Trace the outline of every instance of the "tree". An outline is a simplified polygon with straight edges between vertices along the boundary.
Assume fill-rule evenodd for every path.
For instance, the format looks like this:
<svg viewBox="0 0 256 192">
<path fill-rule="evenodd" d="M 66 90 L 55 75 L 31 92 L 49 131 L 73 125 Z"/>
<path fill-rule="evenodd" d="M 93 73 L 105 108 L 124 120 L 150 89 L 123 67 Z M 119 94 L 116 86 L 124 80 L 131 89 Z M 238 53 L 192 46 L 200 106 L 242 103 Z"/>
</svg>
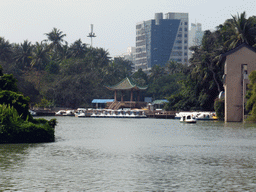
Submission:
<svg viewBox="0 0 256 192">
<path fill-rule="evenodd" d="M 31 67 L 35 67 L 36 69 L 40 70 L 44 69 L 47 64 L 49 60 L 48 50 L 47 49 L 47 45 L 41 42 L 41 43 L 36 42 L 35 46 L 34 46 L 31 58 L 32 59 L 31 63 Z"/>
<path fill-rule="evenodd" d="M 228 35 L 230 37 L 226 42 L 229 46 L 230 49 L 234 48 L 239 45 L 243 43 L 246 43 L 252 46 L 256 46 L 255 35 L 256 37 L 256 28 L 255 23 L 256 25 L 255 18 L 252 18 L 246 19 L 246 13 L 244 12 L 239 15 L 238 13 L 237 16 L 232 16 L 232 20 L 229 20 L 225 22 L 224 26 L 221 27 L 222 33 L 228 32 L 225 34 Z"/>
<path fill-rule="evenodd" d="M 0 37 L 0 60 L 5 61 L 7 61 L 11 59 L 12 57 L 12 55 L 13 53 L 11 44 L 2 37 Z"/>
<path fill-rule="evenodd" d="M 45 34 L 47 37 L 46 41 L 50 41 L 49 48 L 53 53 L 54 57 L 57 57 L 58 53 L 62 51 L 63 49 L 63 43 L 65 42 L 63 38 L 67 35 L 65 34 L 63 34 L 63 32 L 56 28 L 52 28 L 54 29 L 49 33 L 45 33 Z"/>
<path fill-rule="evenodd" d="M 148 77 L 146 73 L 142 71 L 141 67 L 139 70 L 134 73 L 131 77 L 134 82 L 135 82 L 140 86 L 147 86 L 148 84 Z"/>
<path fill-rule="evenodd" d="M 249 115 L 248 120 L 255 121 L 256 121 L 256 71 L 252 71 L 250 75 L 249 76 L 250 84 L 248 85 L 249 91 L 247 93 L 246 98 L 248 99 L 246 105 L 246 110 L 249 111 L 250 117 Z"/>
<path fill-rule="evenodd" d="M 32 47 L 31 42 L 28 42 L 28 40 L 25 40 L 24 42 L 19 45 L 18 44 L 15 48 L 15 54 L 14 59 L 15 61 L 21 69 L 23 69 L 30 66 L 32 54 L 33 45 Z"/>
<path fill-rule="evenodd" d="M 158 65 L 154 65 L 150 71 L 149 79 L 151 82 L 159 78 L 165 74 L 165 70 L 164 67 L 162 67 Z"/>
<path fill-rule="evenodd" d="M 167 73 L 171 74 L 180 73 L 183 71 L 184 67 L 181 63 L 176 63 L 178 62 L 172 60 L 167 62 L 165 68 L 166 66 Z"/>
<path fill-rule="evenodd" d="M 87 48 L 85 43 L 82 43 L 81 39 L 80 39 L 76 41 L 70 46 L 70 54 L 72 57 L 79 58 L 84 58 L 85 55 L 87 51 Z"/>
<path fill-rule="evenodd" d="M 12 106 L 16 109 L 20 116 L 25 120 L 27 117 L 28 115 L 31 119 L 31 117 L 28 110 L 29 108 L 29 103 L 28 105 L 29 99 L 28 97 L 25 97 L 21 94 L 16 91 L 18 91 L 17 86 L 17 80 L 13 78 L 13 75 L 11 74 L 3 74 L 2 69 L 1 67 L 0 69 L 0 103 L 3 104 Z"/>
</svg>

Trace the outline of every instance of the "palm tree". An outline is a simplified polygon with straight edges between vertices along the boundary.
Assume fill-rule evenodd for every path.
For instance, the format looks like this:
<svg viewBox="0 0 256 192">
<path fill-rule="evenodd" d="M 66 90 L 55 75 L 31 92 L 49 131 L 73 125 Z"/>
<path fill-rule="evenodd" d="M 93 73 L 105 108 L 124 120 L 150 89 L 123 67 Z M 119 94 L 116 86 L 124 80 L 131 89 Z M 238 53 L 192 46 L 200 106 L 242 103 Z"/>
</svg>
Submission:
<svg viewBox="0 0 256 192">
<path fill-rule="evenodd" d="M 27 67 L 30 66 L 32 53 L 33 46 L 30 44 L 32 43 L 27 41 L 29 40 L 25 40 L 24 43 L 21 44 L 16 46 L 15 49 L 15 54 L 14 58 L 17 64 L 21 66 L 21 68 Z"/>
<path fill-rule="evenodd" d="M 13 52 L 12 47 L 12 45 L 2 37 L 0 37 L 0 60 L 5 61 L 6 61 L 10 60 Z"/>
<path fill-rule="evenodd" d="M 59 58 L 60 60 L 64 60 L 70 58 L 71 56 L 70 49 L 67 42 L 64 43 L 66 44 L 62 46 L 62 51 L 59 52 Z"/>
<path fill-rule="evenodd" d="M 158 65 L 155 65 L 151 68 L 150 73 L 150 79 L 153 81 L 163 76 L 164 74 L 165 76 L 165 72 L 164 68 Z"/>
<path fill-rule="evenodd" d="M 60 51 L 62 51 L 63 44 L 61 43 L 66 42 L 62 39 L 67 35 L 65 34 L 63 34 L 63 32 L 56 28 L 52 28 L 54 29 L 49 33 L 46 33 L 47 39 L 44 41 L 50 41 L 49 48 L 50 50 L 54 52 L 54 55 L 58 55 L 56 54 Z"/>
<path fill-rule="evenodd" d="M 255 39 L 256 33 L 255 20 L 251 19 L 246 19 L 246 13 L 244 12 L 239 15 L 238 13 L 237 16 L 232 16 L 232 20 L 230 20 L 226 21 L 226 22 L 222 28 L 222 33 L 223 31 L 229 34 L 229 39 L 225 42 L 228 44 L 230 49 L 234 48 L 239 45 L 243 43 L 245 43 L 252 46 L 256 46 L 256 42 Z"/>
<path fill-rule="evenodd" d="M 181 63 L 177 63 L 176 61 L 171 60 L 167 62 L 165 67 L 166 67 L 167 72 L 171 73 L 169 74 L 181 73 L 183 70 L 183 65 Z"/>
<path fill-rule="evenodd" d="M 70 46 L 70 52 L 72 57 L 79 58 L 83 58 L 85 55 L 87 51 L 87 48 L 85 43 L 82 43 L 81 39 L 80 39 L 76 41 Z"/>
<path fill-rule="evenodd" d="M 105 67 L 108 66 L 108 65 L 110 61 L 109 52 L 105 50 L 102 48 L 90 48 L 86 54 L 86 58 L 88 59 L 89 63 L 91 69 L 95 68 L 100 69 Z"/>
<path fill-rule="evenodd" d="M 48 50 L 47 49 L 47 45 L 41 42 L 41 43 L 36 42 L 36 43 L 33 50 L 32 55 L 30 58 L 32 59 L 31 63 L 31 67 L 35 67 L 39 70 L 44 69 L 44 68 L 49 60 Z"/>
</svg>

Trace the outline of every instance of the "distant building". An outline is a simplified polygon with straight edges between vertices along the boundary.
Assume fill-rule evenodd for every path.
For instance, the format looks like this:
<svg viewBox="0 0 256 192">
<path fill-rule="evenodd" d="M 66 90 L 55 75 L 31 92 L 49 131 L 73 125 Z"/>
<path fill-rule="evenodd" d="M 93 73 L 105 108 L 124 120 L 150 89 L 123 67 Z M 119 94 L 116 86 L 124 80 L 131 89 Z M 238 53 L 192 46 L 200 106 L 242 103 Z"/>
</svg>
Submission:
<svg viewBox="0 0 256 192">
<path fill-rule="evenodd" d="M 133 63 L 132 68 L 134 71 L 135 67 L 135 56 L 136 58 L 135 52 L 136 48 L 134 47 L 128 47 L 127 50 L 127 52 L 122 54 L 122 55 L 116 57 L 120 57 L 126 60 L 128 60 L 132 62 Z"/>
<path fill-rule="evenodd" d="M 202 25 L 199 23 L 196 24 L 192 23 L 191 24 L 191 30 L 189 32 L 189 45 L 188 45 L 189 47 L 194 46 L 200 46 L 202 44 L 202 40 L 204 33 L 202 30 Z M 191 58 L 193 53 L 189 49 L 189 58 Z"/>
<path fill-rule="evenodd" d="M 170 12 L 170 13 L 165 14 L 165 18 L 163 18 L 163 13 L 155 13 L 155 19 L 153 20 L 144 21 L 137 23 L 136 28 L 136 48 L 135 71 L 141 68 L 142 70 L 147 71 L 151 69 L 155 65 L 164 66 L 169 60 L 173 60 L 183 64 L 187 64 L 188 60 L 188 13 L 174 13 Z"/>
</svg>

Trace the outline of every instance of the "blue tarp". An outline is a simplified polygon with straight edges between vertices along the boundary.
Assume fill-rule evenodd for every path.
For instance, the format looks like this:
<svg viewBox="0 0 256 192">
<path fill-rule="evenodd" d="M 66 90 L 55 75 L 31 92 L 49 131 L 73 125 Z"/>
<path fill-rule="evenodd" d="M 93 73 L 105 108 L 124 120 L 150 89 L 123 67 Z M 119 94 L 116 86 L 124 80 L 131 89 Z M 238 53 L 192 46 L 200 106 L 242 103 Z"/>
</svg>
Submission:
<svg viewBox="0 0 256 192">
<path fill-rule="evenodd" d="M 93 98 L 92 103 L 101 103 L 114 102 L 114 99 L 94 99 Z"/>
</svg>

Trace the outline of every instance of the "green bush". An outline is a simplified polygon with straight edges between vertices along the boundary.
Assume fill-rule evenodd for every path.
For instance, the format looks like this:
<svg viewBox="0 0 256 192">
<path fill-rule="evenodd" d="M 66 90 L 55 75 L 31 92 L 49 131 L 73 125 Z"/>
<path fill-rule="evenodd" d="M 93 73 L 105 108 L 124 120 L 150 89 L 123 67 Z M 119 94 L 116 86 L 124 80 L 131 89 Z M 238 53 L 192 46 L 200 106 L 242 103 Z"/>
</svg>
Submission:
<svg viewBox="0 0 256 192">
<path fill-rule="evenodd" d="M 32 117 L 29 112 L 29 99 L 28 97 L 24 97 L 23 95 L 16 92 L 6 90 L 0 91 L 0 104 L 3 104 L 12 106 L 16 109 L 18 113 L 24 121 L 27 117 L 30 119 L 32 119 Z"/>
<path fill-rule="evenodd" d="M 24 121 L 18 113 L 14 107 L 12 107 L 5 105 L 0 105 L 0 143 L 28 143 L 49 142 L 53 142 L 55 139 L 54 132 L 54 128 L 56 124 L 56 119 L 53 119 L 49 121 L 44 119 L 32 119 L 30 122 L 28 117 L 26 121 Z"/>
<path fill-rule="evenodd" d="M 214 103 L 214 108 L 217 116 L 219 120 L 224 120 L 224 110 L 225 104 L 224 99 L 219 99 L 217 98 Z"/>
</svg>

